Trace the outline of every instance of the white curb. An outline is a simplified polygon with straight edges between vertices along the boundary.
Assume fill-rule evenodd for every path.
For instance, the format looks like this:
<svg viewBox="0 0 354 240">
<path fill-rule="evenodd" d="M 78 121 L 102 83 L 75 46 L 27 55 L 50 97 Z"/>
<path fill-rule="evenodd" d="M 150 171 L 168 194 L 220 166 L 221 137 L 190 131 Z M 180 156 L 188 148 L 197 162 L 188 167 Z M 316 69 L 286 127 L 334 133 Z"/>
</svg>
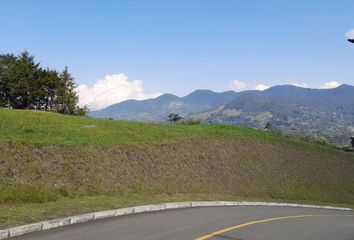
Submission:
<svg viewBox="0 0 354 240">
<path fill-rule="evenodd" d="M 110 210 L 106 211 L 98 212 L 94 213 L 94 219 L 100 219 L 112 217 L 116 216 L 116 210 Z"/>
<path fill-rule="evenodd" d="M 132 214 L 134 213 L 133 208 L 124 208 L 120 209 L 116 209 L 116 213 L 115 216 L 120 216 Z"/>
<path fill-rule="evenodd" d="M 70 225 L 71 224 L 78 223 L 87 222 L 93 220 L 94 220 L 94 213 L 88 213 L 90 214 L 85 214 L 71 217 Z"/>
<path fill-rule="evenodd" d="M 35 224 L 21 225 L 23 226 L 14 227 L 9 229 L 9 235 L 10 237 L 23 235 L 24 234 L 32 232 L 41 231 L 42 229 L 42 223 L 33 223 Z"/>
<path fill-rule="evenodd" d="M 354 211 L 354 209 L 328 206 L 311 205 L 301 204 L 285 203 L 263 202 L 252 202 L 218 201 L 194 201 L 192 202 L 176 202 L 161 204 L 147 205 L 123 208 L 80 215 L 50 220 L 37 223 L 29 224 L 0 230 L 0 240 L 33 232 L 41 231 L 62 226 L 91 221 L 98 219 L 110 218 L 111 217 L 129 215 L 139 213 L 159 211 L 164 210 L 185 208 L 198 207 L 230 206 L 260 206 L 293 207 L 306 208 L 325 209 L 347 211 Z"/>
<path fill-rule="evenodd" d="M 71 218 L 69 217 L 65 218 L 63 218 L 55 219 L 47 221 L 42 222 L 42 230 L 46 230 L 49 229 L 63 226 L 71 224 Z"/>
<path fill-rule="evenodd" d="M 161 204 L 157 205 L 151 205 L 151 212 L 156 211 L 166 210 L 166 204 Z"/>
<path fill-rule="evenodd" d="M 0 230 L 0 239 L 4 239 L 9 237 L 9 230 L 7 229 L 3 230 Z"/>
<path fill-rule="evenodd" d="M 144 206 L 139 206 L 133 207 L 133 212 L 136 213 L 150 212 L 151 210 L 151 205 L 142 205 Z"/>
</svg>

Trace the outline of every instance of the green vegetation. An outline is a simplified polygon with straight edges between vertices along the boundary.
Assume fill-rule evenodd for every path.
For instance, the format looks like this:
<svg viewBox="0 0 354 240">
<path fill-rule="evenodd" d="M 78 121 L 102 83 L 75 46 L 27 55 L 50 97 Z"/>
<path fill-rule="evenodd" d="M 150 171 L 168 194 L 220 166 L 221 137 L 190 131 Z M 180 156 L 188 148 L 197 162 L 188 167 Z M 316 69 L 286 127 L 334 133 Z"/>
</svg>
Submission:
<svg viewBox="0 0 354 240">
<path fill-rule="evenodd" d="M 147 124 L 72 116 L 36 111 L 0 109 L 0 228 L 63 216 L 144 203 L 171 201 L 217 199 L 233 200 L 246 199 L 280 201 L 288 201 L 335 204 L 350 206 L 354 206 L 354 157 L 352 153 L 343 152 L 327 146 L 304 142 L 258 130 L 225 125 Z"/>
<path fill-rule="evenodd" d="M 117 121 L 79 117 L 74 118 L 70 116 L 45 112 L 33 111 L 0 109 L 0 141 L 11 141 L 34 144 L 96 144 L 103 145 L 126 144 L 160 143 L 168 141 L 171 142 L 177 140 L 205 135 L 212 136 L 228 136 L 243 135 L 257 137 L 269 137 L 274 138 L 275 136 L 268 133 L 252 129 L 239 127 L 228 125 L 197 125 L 193 126 L 162 124 L 151 124 L 135 122 L 121 121 Z"/>
<path fill-rule="evenodd" d="M 23 52 L 18 56 L 11 54 L 0 54 L 0 107 L 19 109 L 31 109 L 56 112 L 64 114 L 79 115 L 85 115 L 88 110 L 87 107 L 80 108 L 78 105 L 78 97 L 75 90 L 76 86 L 74 79 L 68 71 L 67 66 L 62 73 L 55 70 L 42 68 L 39 63 L 34 62 L 34 57 L 27 52 Z"/>
<path fill-rule="evenodd" d="M 200 113 L 192 114 L 192 118 L 199 119 L 209 123 L 239 124 L 256 128 L 263 129 L 267 123 L 271 123 L 272 127 L 285 134 L 295 135 L 305 140 L 328 144 L 331 143 L 343 147 L 350 146 L 350 137 L 354 135 L 353 119 L 354 113 L 353 102 L 354 104 L 354 86 L 344 84 L 334 89 L 311 89 L 298 87 L 289 85 L 273 87 L 265 91 L 257 92 L 251 92 L 247 91 L 239 93 L 239 96 L 223 106 Z"/>
</svg>

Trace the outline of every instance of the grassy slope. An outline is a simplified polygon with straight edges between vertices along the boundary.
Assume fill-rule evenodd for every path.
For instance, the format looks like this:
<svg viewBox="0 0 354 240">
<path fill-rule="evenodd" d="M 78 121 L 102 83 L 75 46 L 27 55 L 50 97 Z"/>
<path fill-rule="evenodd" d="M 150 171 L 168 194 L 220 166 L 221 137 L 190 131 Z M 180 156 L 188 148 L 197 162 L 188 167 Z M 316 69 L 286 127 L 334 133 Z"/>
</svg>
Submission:
<svg viewBox="0 0 354 240">
<path fill-rule="evenodd" d="M 353 154 L 341 152 L 330 148 L 297 141 L 251 129 L 220 125 L 160 125 L 73 117 L 41 112 L 19 111 L 0 109 L 0 228 L 50 218 L 135 204 L 194 199 L 262 199 L 329 203 L 354 206 L 354 159 Z"/>
<path fill-rule="evenodd" d="M 189 126 L 183 125 L 151 124 L 123 121 L 117 121 L 98 119 L 74 117 L 65 115 L 59 115 L 54 113 L 0 109 L 0 126 L 1 130 L 0 137 L 0 141 L 12 141 L 33 144 L 62 144 L 69 145 L 88 144 L 103 145 L 126 144 L 140 144 L 170 142 L 182 139 L 205 135 L 222 136 L 234 136 L 239 135 L 257 137 L 274 137 L 268 133 L 246 128 L 222 125 L 199 125 Z"/>
</svg>

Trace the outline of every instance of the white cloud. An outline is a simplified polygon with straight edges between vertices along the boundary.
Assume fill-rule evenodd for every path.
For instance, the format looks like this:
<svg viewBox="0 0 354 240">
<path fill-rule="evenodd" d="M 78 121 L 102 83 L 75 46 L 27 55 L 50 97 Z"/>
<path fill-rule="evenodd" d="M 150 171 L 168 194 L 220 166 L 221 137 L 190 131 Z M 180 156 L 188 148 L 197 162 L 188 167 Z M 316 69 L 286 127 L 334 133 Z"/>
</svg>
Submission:
<svg viewBox="0 0 354 240">
<path fill-rule="evenodd" d="M 241 81 L 237 80 L 234 80 L 230 82 L 230 86 L 229 84 L 230 89 L 234 90 L 238 91 L 236 90 L 241 90 L 246 88 L 247 86 L 247 84 Z"/>
<path fill-rule="evenodd" d="M 354 29 L 349 30 L 347 33 L 346 31 L 346 35 L 345 35 L 347 39 L 354 39 Z"/>
<path fill-rule="evenodd" d="M 294 82 L 290 84 L 297 87 L 305 88 L 309 88 L 308 87 L 306 83 L 298 83 Z"/>
<path fill-rule="evenodd" d="M 341 85 L 339 82 L 335 81 L 329 81 L 331 82 L 327 82 L 323 84 L 320 88 L 323 89 L 328 89 L 335 88 Z"/>
<path fill-rule="evenodd" d="M 77 89 L 79 97 L 79 104 L 82 106 L 86 104 L 90 107 L 90 110 L 95 110 L 103 108 L 115 103 L 121 102 L 130 99 L 142 100 L 159 96 L 160 93 L 146 94 L 143 89 L 143 81 L 137 80 L 129 81 L 127 76 L 121 73 L 120 74 L 106 75 L 104 79 L 98 79 L 93 86 L 89 86 L 85 84 L 80 84 Z"/>
<path fill-rule="evenodd" d="M 253 89 L 263 91 L 269 88 L 270 87 L 262 84 L 260 84 L 254 87 L 256 88 Z"/>
</svg>

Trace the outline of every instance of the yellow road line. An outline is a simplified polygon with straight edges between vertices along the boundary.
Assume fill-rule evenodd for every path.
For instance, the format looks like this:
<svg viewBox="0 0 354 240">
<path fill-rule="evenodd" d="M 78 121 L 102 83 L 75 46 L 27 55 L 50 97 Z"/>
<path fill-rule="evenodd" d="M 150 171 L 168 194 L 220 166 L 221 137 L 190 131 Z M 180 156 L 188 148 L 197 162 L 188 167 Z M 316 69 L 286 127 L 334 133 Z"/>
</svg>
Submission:
<svg viewBox="0 0 354 240">
<path fill-rule="evenodd" d="M 272 218 L 254 221 L 249 222 L 223 229 L 210 234 L 208 234 L 204 236 L 196 238 L 195 240 L 203 240 L 208 239 L 210 238 L 229 231 L 241 228 L 252 225 L 260 223 L 263 223 L 273 221 L 288 219 L 299 218 L 309 217 L 322 216 L 327 216 L 329 215 L 318 214 L 316 215 L 305 215 L 289 216 Z"/>
</svg>

